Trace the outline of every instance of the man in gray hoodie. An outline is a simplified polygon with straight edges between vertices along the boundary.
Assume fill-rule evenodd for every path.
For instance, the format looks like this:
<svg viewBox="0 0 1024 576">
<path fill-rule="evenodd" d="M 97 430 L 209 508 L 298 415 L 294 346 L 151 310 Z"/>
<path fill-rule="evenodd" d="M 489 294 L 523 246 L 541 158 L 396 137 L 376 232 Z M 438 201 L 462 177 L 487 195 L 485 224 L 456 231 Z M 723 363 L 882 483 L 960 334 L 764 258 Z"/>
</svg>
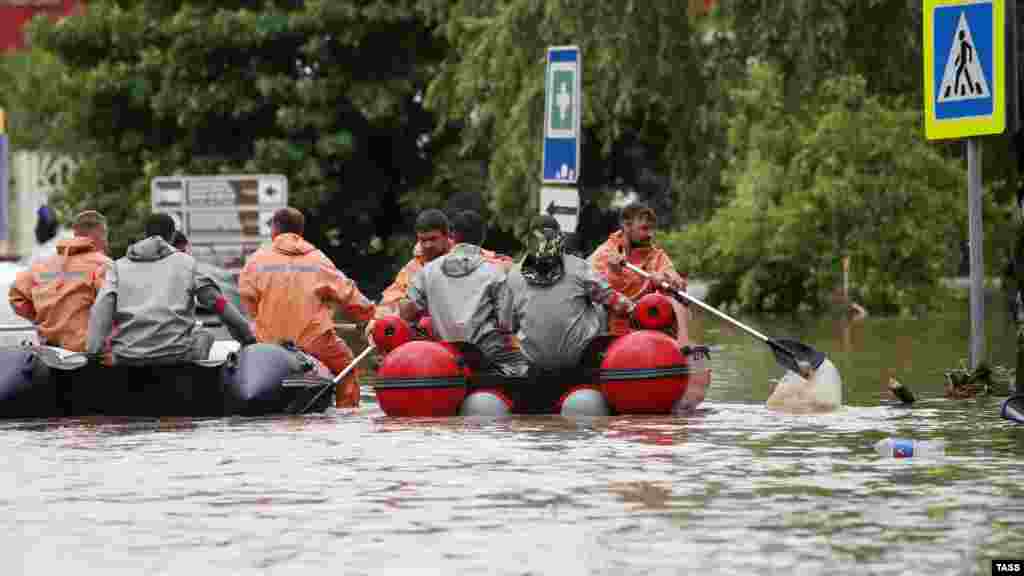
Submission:
<svg viewBox="0 0 1024 576">
<path fill-rule="evenodd" d="M 564 252 L 564 237 L 556 220 L 550 216 L 543 216 L 536 221 L 533 228 L 530 250 L 525 259 L 508 273 L 499 319 L 502 327 L 518 334 L 524 354 L 535 372 L 558 372 L 577 368 L 584 350 L 593 338 L 607 331 L 607 308 L 628 317 L 635 305 L 630 299 L 612 289 L 604 278 L 593 270 L 585 260 Z"/>
<path fill-rule="evenodd" d="M 201 271 L 193 257 L 177 250 L 170 244 L 177 226 L 168 214 L 153 214 L 147 220 L 145 226 L 146 238 L 130 246 L 125 257 L 116 260 L 106 273 L 105 283 L 99 292 L 90 313 L 86 352 L 94 357 L 100 353 L 116 321 L 118 328 L 111 341 L 114 364 L 137 365 L 172 364 L 205 359 L 214 341 L 213 333 L 197 328 L 195 313 L 196 302 L 215 311 L 234 338 L 244 345 L 256 342 L 247 320 L 223 295 L 213 280 Z"/>
<path fill-rule="evenodd" d="M 408 321 L 414 321 L 423 314 L 430 314 L 434 332 L 440 340 L 469 342 L 477 346 L 481 351 L 503 374 L 516 375 L 526 371 L 520 353 L 512 347 L 508 333 L 499 330 L 497 317 L 506 273 L 503 265 L 486 257 L 481 247 L 484 237 L 484 226 L 481 219 L 465 218 L 452 222 L 452 235 L 460 240 L 446 255 L 432 260 L 416 273 L 407 291 L 406 298 L 399 302 L 399 316 Z"/>
</svg>

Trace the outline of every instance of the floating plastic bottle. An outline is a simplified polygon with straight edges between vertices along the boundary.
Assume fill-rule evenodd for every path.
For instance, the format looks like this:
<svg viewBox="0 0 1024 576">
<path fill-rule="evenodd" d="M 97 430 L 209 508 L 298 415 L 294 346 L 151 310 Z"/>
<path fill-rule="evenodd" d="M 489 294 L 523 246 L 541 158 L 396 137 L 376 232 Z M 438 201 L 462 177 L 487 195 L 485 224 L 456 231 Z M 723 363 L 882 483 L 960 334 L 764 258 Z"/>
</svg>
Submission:
<svg viewBox="0 0 1024 576">
<path fill-rule="evenodd" d="M 945 442 L 941 440 L 935 441 L 927 441 L 890 437 L 878 441 L 874 445 L 876 452 L 880 455 L 887 458 L 933 457 L 945 455 Z"/>
</svg>

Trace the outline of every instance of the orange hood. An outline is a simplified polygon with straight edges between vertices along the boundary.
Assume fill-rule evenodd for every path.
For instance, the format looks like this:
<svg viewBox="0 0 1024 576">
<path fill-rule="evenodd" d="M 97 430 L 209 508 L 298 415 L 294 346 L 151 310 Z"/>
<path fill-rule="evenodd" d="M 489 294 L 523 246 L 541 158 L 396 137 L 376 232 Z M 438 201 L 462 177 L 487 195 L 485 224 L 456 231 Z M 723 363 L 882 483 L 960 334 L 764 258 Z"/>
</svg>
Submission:
<svg viewBox="0 0 1024 576">
<path fill-rule="evenodd" d="M 293 233 L 282 233 L 275 237 L 272 242 L 272 247 L 275 252 L 290 256 L 299 256 L 307 254 L 316 250 L 314 246 L 298 235 Z"/>
</svg>

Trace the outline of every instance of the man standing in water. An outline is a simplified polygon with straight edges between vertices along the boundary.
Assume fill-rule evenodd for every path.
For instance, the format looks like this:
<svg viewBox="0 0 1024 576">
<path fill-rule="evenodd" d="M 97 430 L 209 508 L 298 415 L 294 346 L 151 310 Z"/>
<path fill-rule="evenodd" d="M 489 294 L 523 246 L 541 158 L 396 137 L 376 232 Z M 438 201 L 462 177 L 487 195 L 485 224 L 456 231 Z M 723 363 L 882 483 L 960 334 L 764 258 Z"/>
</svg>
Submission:
<svg viewBox="0 0 1024 576">
<path fill-rule="evenodd" d="M 329 258 L 304 239 L 304 215 L 294 208 L 282 208 L 275 213 L 271 221 L 272 245 L 258 250 L 249 257 L 239 279 L 242 306 L 253 316 L 258 341 L 275 343 L 289 340 L 320 360 L 336 375 L 353 361 L 353 353 L 346 343 L 336 335 L 332 305 L 339 305 L 347 316 L 359 322 L 369 321 L 374 315 L 375 305 L 362 294 L 354 282 L 338 269 Z M 336 387 L 336 407 L 357 407 L 360 399 L 358 382 L 354 371 Z"/>
</svg>

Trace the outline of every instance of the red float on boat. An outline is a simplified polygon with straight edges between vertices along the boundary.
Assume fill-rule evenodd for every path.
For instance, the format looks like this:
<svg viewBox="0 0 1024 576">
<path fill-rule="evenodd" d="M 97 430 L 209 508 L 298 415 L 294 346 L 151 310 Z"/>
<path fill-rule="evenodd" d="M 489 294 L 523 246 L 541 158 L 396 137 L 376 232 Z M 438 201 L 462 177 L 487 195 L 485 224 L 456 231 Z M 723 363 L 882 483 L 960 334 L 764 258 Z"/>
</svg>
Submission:
<svg viewBox="0 0 1024 576">
<path fill-rule="evenodd" d="M 613 410 L 618 413 L 641 414 L 670 414 L 674 405 L 684 395 L 693 371 L 687 357 L 680 348 L 677 341 L 663 333 L 649 330 L 640 330 L 622 336 L 609 346 L 602 361 L 600 374 L 602 390 Z"/>
<path fill-rule="evenodd" d="M 664 330 L 673 327 L 675 322 L 675 316 L 672 304 L 668 297 L 659 293 L 650 293 L 639 299 L 633 312 L 633 317 L 641 329 L 648 330 Z"/>
<path fill-rule="evenodd" d="M 470 394 L 480 391 L 492 392 L 515 413 L 556 414 L 561 412 L 565 401 L 575 392 L 594 390 L 600 393 L 612 414 L 670 414 L 692 381 L 707 383 L 710 379 L 710 370 L 704 365 L 708 350 L 702 346 L 680 347 L 676 340 L 660 331 L 639 330 L 618 338 L 606 336 L 594 340 L 587 350 L 578 369 L 565 370 L 557 374 L 544 373 L 519 376 L 502 375 L 480 364 L 479 349 L 463 343 L 416 340 L 403 344 L 385 356 L 374 383 L 379 403 L 385 413 L 392 416 L 449 416 L 460 414 L 460 404 Z M 600 407 L 591 399 L 581 405 L 587 407 Z"/>
<path fill-rule="evenodd" d="M 413 340 L 413 331 L 409 324 L 397 316 L 387 316 L 374 321 L 373 329 L 372 331 L 374 344 L 379 351 L 386 354 L 406 343 Z"/>
<path fill-rule="evenodd" d="M 401 345 L 385 356 L 377 373 L 374 386 L 379 404 L 386 414 L 393 416 L 452 416 L 457 414 L 460 405 L 466 394 L 466 377 L 462 362 L 450 349 L 439 343 L 422 340 L 414 340 Z"/>
</svg>

